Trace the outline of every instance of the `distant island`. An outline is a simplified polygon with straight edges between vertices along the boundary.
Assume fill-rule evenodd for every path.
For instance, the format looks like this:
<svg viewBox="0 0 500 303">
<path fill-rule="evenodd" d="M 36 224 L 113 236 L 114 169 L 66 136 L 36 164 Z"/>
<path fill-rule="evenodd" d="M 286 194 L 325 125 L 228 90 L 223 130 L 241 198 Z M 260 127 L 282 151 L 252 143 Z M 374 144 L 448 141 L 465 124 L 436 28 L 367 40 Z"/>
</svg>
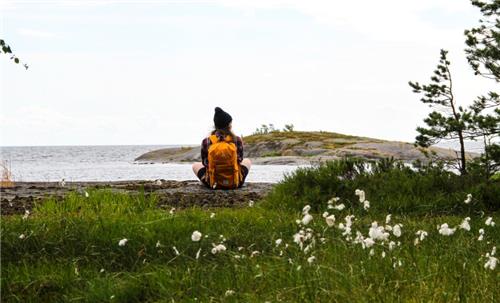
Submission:
<svg viewBox="0 0 500 303">
<path fill-rule="evenodd" d="M 251 135 L 243 138 L 245 157 L 251 158 L 254 164 L 265 165 L 305 165 L 348 157 L 355 157 L 363 159 L 379 159 L 392 157 L 397 160 L 408 162 L 416 160 L 426 161 L 426 157 L 419 147 L 415 147 L 412 143 L 392 141 L 347 135 L 332 132 L 318 131 L 313 132 L 297 131 L 273 131 L 268 133 Z M 136 163 L 142 164 L 155 163 L 180 163 L 200 161 L 200 146 L 194 147 L 166 148 L 151 151 L 141 155 L 135 159 Z M 452 159 L 456 157 L 455 150 L 435 147 L 431 147 L 426 151 L 435 153 L 436 157 L 447 159 Z M 476 157 L 471 152 L 468 157 Z"/>
</svg>

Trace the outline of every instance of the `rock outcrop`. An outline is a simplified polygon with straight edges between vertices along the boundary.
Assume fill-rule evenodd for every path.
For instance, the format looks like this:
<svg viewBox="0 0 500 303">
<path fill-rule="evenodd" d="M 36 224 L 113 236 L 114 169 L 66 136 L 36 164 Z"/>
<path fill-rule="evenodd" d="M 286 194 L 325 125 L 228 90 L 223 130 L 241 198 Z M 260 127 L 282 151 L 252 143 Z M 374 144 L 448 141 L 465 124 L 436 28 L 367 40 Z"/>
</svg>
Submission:
<svg viewBox="0 0 500 303">
<path fill-rule="evenodd" d="M 244 138 L 245 146 L 245 157 L 251 158 L 254 164 L 269 165 L 304 165 L 348 157 L 356 157 L 366 159 L 379 159 L 392 157 L 398 160 L 409 162 L 416 160 L 426 161 L 427 159 L 422 150 L 409 143 L 382 140 L 370 138 L 351 136 L 328 132 L 273 132 L 268 134 L 254 135 Z M 135 159 L 138 164 L 153 163 L 168 163 L 193 162 L 200 161 L 200 146 L 195 147 L 170 148 L 155 150 L 144 154 Z M 446 159 L 453 159 L 457 156 L 454 150 L 435 147 L 430 147 L 427 152 L 435 153 L 435 157 Z M 474 157 L 476 154 L 468 154 L 468 157 Z"/>
<path fill-rule="evenodd" d="M 236 207 L 246 205 L 252 200 L 257 201 L 264 197 L 272 188 L 273 184 L 269 183 L 246 183 L 242 188 L 233 190 L 210 190 L 197 181 L 177 181 L 157 180 L 155 181 L 127 181 L 105 182 L 67 182 L 63 188 L 58 182 L 17 182 L 11 187 L 0 187 L 1 198 L 0 203 L 1 215 L 24 214 L 26 210 L 31 211 L 37 204 L 42 203 L 49 197 L 61 201 L 69 192 L 77 192 L 84 195 L 85 191 L 97 189 L 107 189 L 115 192 L 126 193 L 132 195 L 156 195 L 158 199 L 157 207 L 169 210 L 173 207 L 180 209 L 192 206 L 207 207 Z"/>
</svg>

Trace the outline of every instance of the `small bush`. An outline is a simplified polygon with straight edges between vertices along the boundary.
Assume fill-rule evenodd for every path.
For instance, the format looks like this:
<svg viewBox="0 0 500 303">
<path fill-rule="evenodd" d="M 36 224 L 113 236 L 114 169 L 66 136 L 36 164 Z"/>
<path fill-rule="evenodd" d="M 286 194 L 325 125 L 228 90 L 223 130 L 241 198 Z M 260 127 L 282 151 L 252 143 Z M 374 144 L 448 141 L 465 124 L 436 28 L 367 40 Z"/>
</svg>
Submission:
<svg viewBox="0 0 500 303">
<path fill-rule="evenodd" d="M 466 212 L 472 212 L 472 209 L 495 210 L 500 209 L 500 182 L 496 180 L 487 180 L 474 175 L 460 176 L 439 167 L 426 167 L 415 170 L 398 162 L 390 160 L 385 160 L 377 162 L 369 162 L 353 159 L 345 159 L 323 163 L 315 167 L 301 168 L 285 177 L 284 181 L 277 185 L 266 199 L 264 205 L 269 208 L 278 208 L 298 210 L 308 203 L 314 210 L 322 210 L 329 199 L 335 196 L 345 197 L 339 202 L 362 212 L 362 207 L 354 193 L 357 188 L 366 191 L 366 199 L 370 201 L 372 209 L 396 213 L 447 214 Z M 467 205 L 463 202 L 469 193 L 473 195 L 472 203 Z"/>
</svg>

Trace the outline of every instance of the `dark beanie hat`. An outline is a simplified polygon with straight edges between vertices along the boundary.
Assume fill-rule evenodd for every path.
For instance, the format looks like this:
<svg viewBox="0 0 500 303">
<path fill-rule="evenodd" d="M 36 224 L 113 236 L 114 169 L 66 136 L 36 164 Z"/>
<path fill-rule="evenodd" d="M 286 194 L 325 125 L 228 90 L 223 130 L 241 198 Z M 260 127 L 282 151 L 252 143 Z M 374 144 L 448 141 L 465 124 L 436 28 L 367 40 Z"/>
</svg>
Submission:
<svg viewBox="0 0 500 303">
<path fill-rule="evenodd" d="M 232 117 L 226 112 L 221 109 L 222 108 L 217 107 L 215 108 L 214 121 L 215 127 L 218 129 L 222 129 L 227 127 L 232 121 Z"/>
</svg>

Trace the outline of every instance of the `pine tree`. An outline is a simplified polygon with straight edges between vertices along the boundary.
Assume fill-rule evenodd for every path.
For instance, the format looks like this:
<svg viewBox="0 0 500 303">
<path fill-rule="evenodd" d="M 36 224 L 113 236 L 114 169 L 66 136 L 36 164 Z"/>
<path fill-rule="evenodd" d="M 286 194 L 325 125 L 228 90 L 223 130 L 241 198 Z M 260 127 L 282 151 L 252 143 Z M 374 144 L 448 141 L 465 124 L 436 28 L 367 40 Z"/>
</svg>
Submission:
<svg viewBox="0 0 500 303">
<path fill-rule="evenodd" d="M 479 20 L 481 26 L 465 31 L 467 60 L 476 74 L 486 78 L 494 80 L 497 84 L 500 80 L 500 0 L 495 0 L 483 1 L 473 0 L 472 4 L 480 9 L 484 19 Z M 472 136 L 478 138 L 482 138 L 485 146 L 485 151 L 481 158 L 485 168 L 487 175 L 494 173 L 500 169 L 500 146 L 498 142 L 500 131 L 500 95 L 496 92 L 491 91 L 484 95 L 478 97 L 470 108 L 472 114 L 469 121 L 469 126 Z"/>
<path fill-rule="evenodd" d="M 467 168 L 464 140 L 466 139 L 467 122 L 470 118 L 470 113 L 457 105 L 453 91 L 453 85 L 450 68 L 450 62 L 447 58 L 447 50 L 441 50 L 439 63 L 431 79 L 431 83 L 422 85 L 417 82 L 408 82 L 415 93 L 424 94 L 420 100 L 425 104 L 428 104 L 433 110 L 424 121 L 428 127 L 416 127 L 419 134 L 416 138 L 416 145 L 423 147 L 428 147 L 441 141 L 458 141 L 460 145 L 460 153 L 458 158 L 460 174 L 466 174 Z"/>
</svg>

